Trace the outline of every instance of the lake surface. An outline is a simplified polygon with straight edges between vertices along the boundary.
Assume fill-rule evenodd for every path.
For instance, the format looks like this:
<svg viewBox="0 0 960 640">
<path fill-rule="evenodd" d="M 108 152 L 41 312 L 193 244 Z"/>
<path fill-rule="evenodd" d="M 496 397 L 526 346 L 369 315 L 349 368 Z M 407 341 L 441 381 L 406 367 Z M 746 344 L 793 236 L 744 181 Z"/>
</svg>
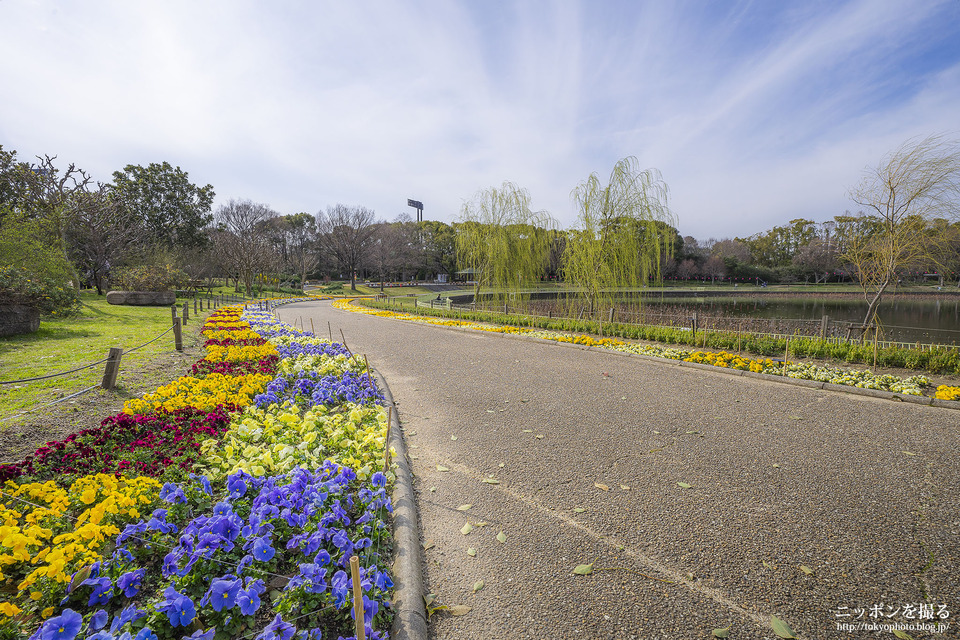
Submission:
<svg viewBox="0 0 960 640">
<path fill-rule="evenodd" d="M 695 309 L 700 316 L 712 316 L 819 320 L 826 314 L 832 322 L 862 322 L 867 305 L 862 299 L 807 297 L 783 297 L 767 295 L 752 297 L 672 297 L 665 295 L 645 298 L 644 305 L 649 311 L 673 309 Z M 960 299 L 954 297 L 946 299 L 912 299 L 906 296 L 883 300 L 878 312 L 884 340 L 960 345 Z"/>
</svg>

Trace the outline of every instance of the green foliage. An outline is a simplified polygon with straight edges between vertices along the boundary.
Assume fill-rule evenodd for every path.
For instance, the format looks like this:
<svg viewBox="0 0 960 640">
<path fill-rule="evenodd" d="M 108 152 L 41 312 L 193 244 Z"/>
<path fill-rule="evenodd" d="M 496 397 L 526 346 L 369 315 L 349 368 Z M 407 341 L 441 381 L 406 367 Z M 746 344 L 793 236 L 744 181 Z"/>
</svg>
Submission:
<svg viewBox="0 0 960 640">
<path fill-rule="evenodd" d="M 130 291 L 165 291 L 184 286 L 189 279 L 185 273 L 171 264 L 149 264 L 133 267 L 129 267 L 117 269 L 114 274 L 115 289 Z"/>
<path fill-rule="evenodd" d="M 153 243 L 168 247 L 203 247 L 207 242 L 204 229 L 214 219 L 210 212 L 215 194 L 212 185 L 199 187 L 190 182 L 188 174 L 179 167 L 174 168 L 167 162 L 150 164 L 146 167 L 128 164 L 123 171 L 113 172 L 114 181 L 111 188 L 115 200 L 133 216 L 144 231 L 146 244 Z"/>
<path fill-rule="evenodd" d="M 597 174 L 592 174 L 573 191 L 579 209 L 578 228 L 569 233 L 563 257 L 565 277 L 568 283 L 583 291 L 592 310 L 600 307 L 614 289 L 644 287 L 650 278 L 658 279 L 662 255 L 668 252 L 676 239 L 663 232 L 673 220 L 667 206 L 668 189 L 656 169 L 639 170 L 637 158 L 627 157 L 616 163 L 606 185 L 602 184 Z"/>
<path fill-rule="evenodd" d="M 554 225 L 546 211 L 534 212 L 530 210 L 530 197 L 527 191 L 510 182 L 504 182 L 500 188 L 491 187 L 477 193 L 473 200 L 464 204 L 461 213 L 461 220 L 456 229 L 456 242 L 458 262 L 462 270 L 473 270 L 473 277 L 476 281 L 475 297 L 483 287 L 494 289 L 494 296 L 502 296 L 509 292 L 518 295 L 543 277 L 549 254 L 551 238 L 547 230 Z"/>
<path fill-rule="evenodd" d="M 59 282 L 48 277 L 32 275 L 27 269 L 11 266 L 0 266 L 0 304 L 21 305 L 38 309 L 44 315 L 70 315 L 78 311 L 80 305 L 77 291 L 69 283 Z"/>
</svg>

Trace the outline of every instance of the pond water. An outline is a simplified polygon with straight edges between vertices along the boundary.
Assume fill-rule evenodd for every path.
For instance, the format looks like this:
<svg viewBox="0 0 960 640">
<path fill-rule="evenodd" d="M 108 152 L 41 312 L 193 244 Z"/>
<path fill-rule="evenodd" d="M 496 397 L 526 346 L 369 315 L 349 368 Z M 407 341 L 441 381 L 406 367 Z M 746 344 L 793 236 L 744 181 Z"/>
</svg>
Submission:
<svg viewBox="0 0 960 640">
<path fill-rule="evenodd" d="M 861 298 L 785 297 L 763 295 L 754 297 L 676 297 L 660 296 L 645 298 L 644 304 L 649 310 L 678 308 L 695 309 L 699 315 L 710 316 L 820 320 L 824 315 L 829 316 L 831 322 L 862 322 L 867 305 Z M 898 341 L 960 345 L 960 298 L 954 297 L 943 299 L 914 299 L 904 296 L 883 300 L 878 311 L 884 339 Z"/>
</svg>

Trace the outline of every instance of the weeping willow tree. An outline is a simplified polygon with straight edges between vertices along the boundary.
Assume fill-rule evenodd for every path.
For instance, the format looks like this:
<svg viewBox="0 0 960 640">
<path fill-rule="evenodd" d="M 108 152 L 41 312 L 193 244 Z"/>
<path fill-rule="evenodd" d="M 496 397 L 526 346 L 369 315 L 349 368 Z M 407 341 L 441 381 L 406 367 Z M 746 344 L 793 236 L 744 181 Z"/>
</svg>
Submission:
<svg viewBox="0 0 960 640">
<path fill-rule="evenodd" d="M 659 280 L 661 257 L 671 252 L 674 239 L 670 227 L 674 222 L 667 205 L 668 188 L 657 169 L 640 170 L 636 157 L 628 157 L 616 162 L 606 185 L 594 172 L 571 193 L 578 207 L 578 226 L 570 232 L 563 256 L 565 280 L 582 293 L 590 313 L 611 305 L 617 292 L 624 289 L 639 289 L 651 279 Z M 572 296 L 569 301 L 573 308 L 581 303 Z"/>
<path fill-rule="evenodd" d="M 511 294 L 518 303 L 528 298 L 526 291 L 538 282 L 544 273 L 549 257 L 552 239 L 549 231 L 555 224 L 546 211 L 531 211 L 529 192 L 508 181 L 499 188 L 492 187 L 479 191 L 471 201 L 465 203 L 462 208 L 456 236 L 457 259 L 460 270 L 471 273 L 475 281 L 474 300 L 478 301 L 481 289 L 489 289 L 495 302 Z"/>
</svg>

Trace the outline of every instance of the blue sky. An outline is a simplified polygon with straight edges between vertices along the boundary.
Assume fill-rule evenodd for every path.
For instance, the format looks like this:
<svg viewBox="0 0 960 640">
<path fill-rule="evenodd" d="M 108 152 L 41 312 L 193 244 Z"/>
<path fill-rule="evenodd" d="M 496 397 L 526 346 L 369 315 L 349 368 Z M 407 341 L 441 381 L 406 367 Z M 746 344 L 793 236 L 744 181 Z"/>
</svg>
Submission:
<svg viewBox="0 0 960 640">
<path fill-rule="evenodd" d="M 605 178 L 618 158 L 631 155 L 662 172 L 680 232 L 702 239 L 751 235 L 801 216 L 821 222 L 854 207 L 846 195 L 864 170 L 908 138 L 944 132 L 960 137 L 960 1 L 778 1 L 460 1 L 333 2 L 0 0 L 0 38 L 6 54 L 0 69 L 0 144 L 27 159 L 39 154 L 57 155 L 106 182 L 123 165 L 166 161 L 184 168 L 197 184 L 213 183 L 219 204 L 236 197 L 266 203 L 281 213 L 314 212 L 339 202 L 367 206 L 388 221 L 407 211 L 407 197 L 423 201 L 425 218 L 451 222 L 477 190 L 510 180 L 529 190 L 535 208 L 548 210 L 564 228 L 576 223 L 570 191 L 593 171 Z"/>
</svg>

